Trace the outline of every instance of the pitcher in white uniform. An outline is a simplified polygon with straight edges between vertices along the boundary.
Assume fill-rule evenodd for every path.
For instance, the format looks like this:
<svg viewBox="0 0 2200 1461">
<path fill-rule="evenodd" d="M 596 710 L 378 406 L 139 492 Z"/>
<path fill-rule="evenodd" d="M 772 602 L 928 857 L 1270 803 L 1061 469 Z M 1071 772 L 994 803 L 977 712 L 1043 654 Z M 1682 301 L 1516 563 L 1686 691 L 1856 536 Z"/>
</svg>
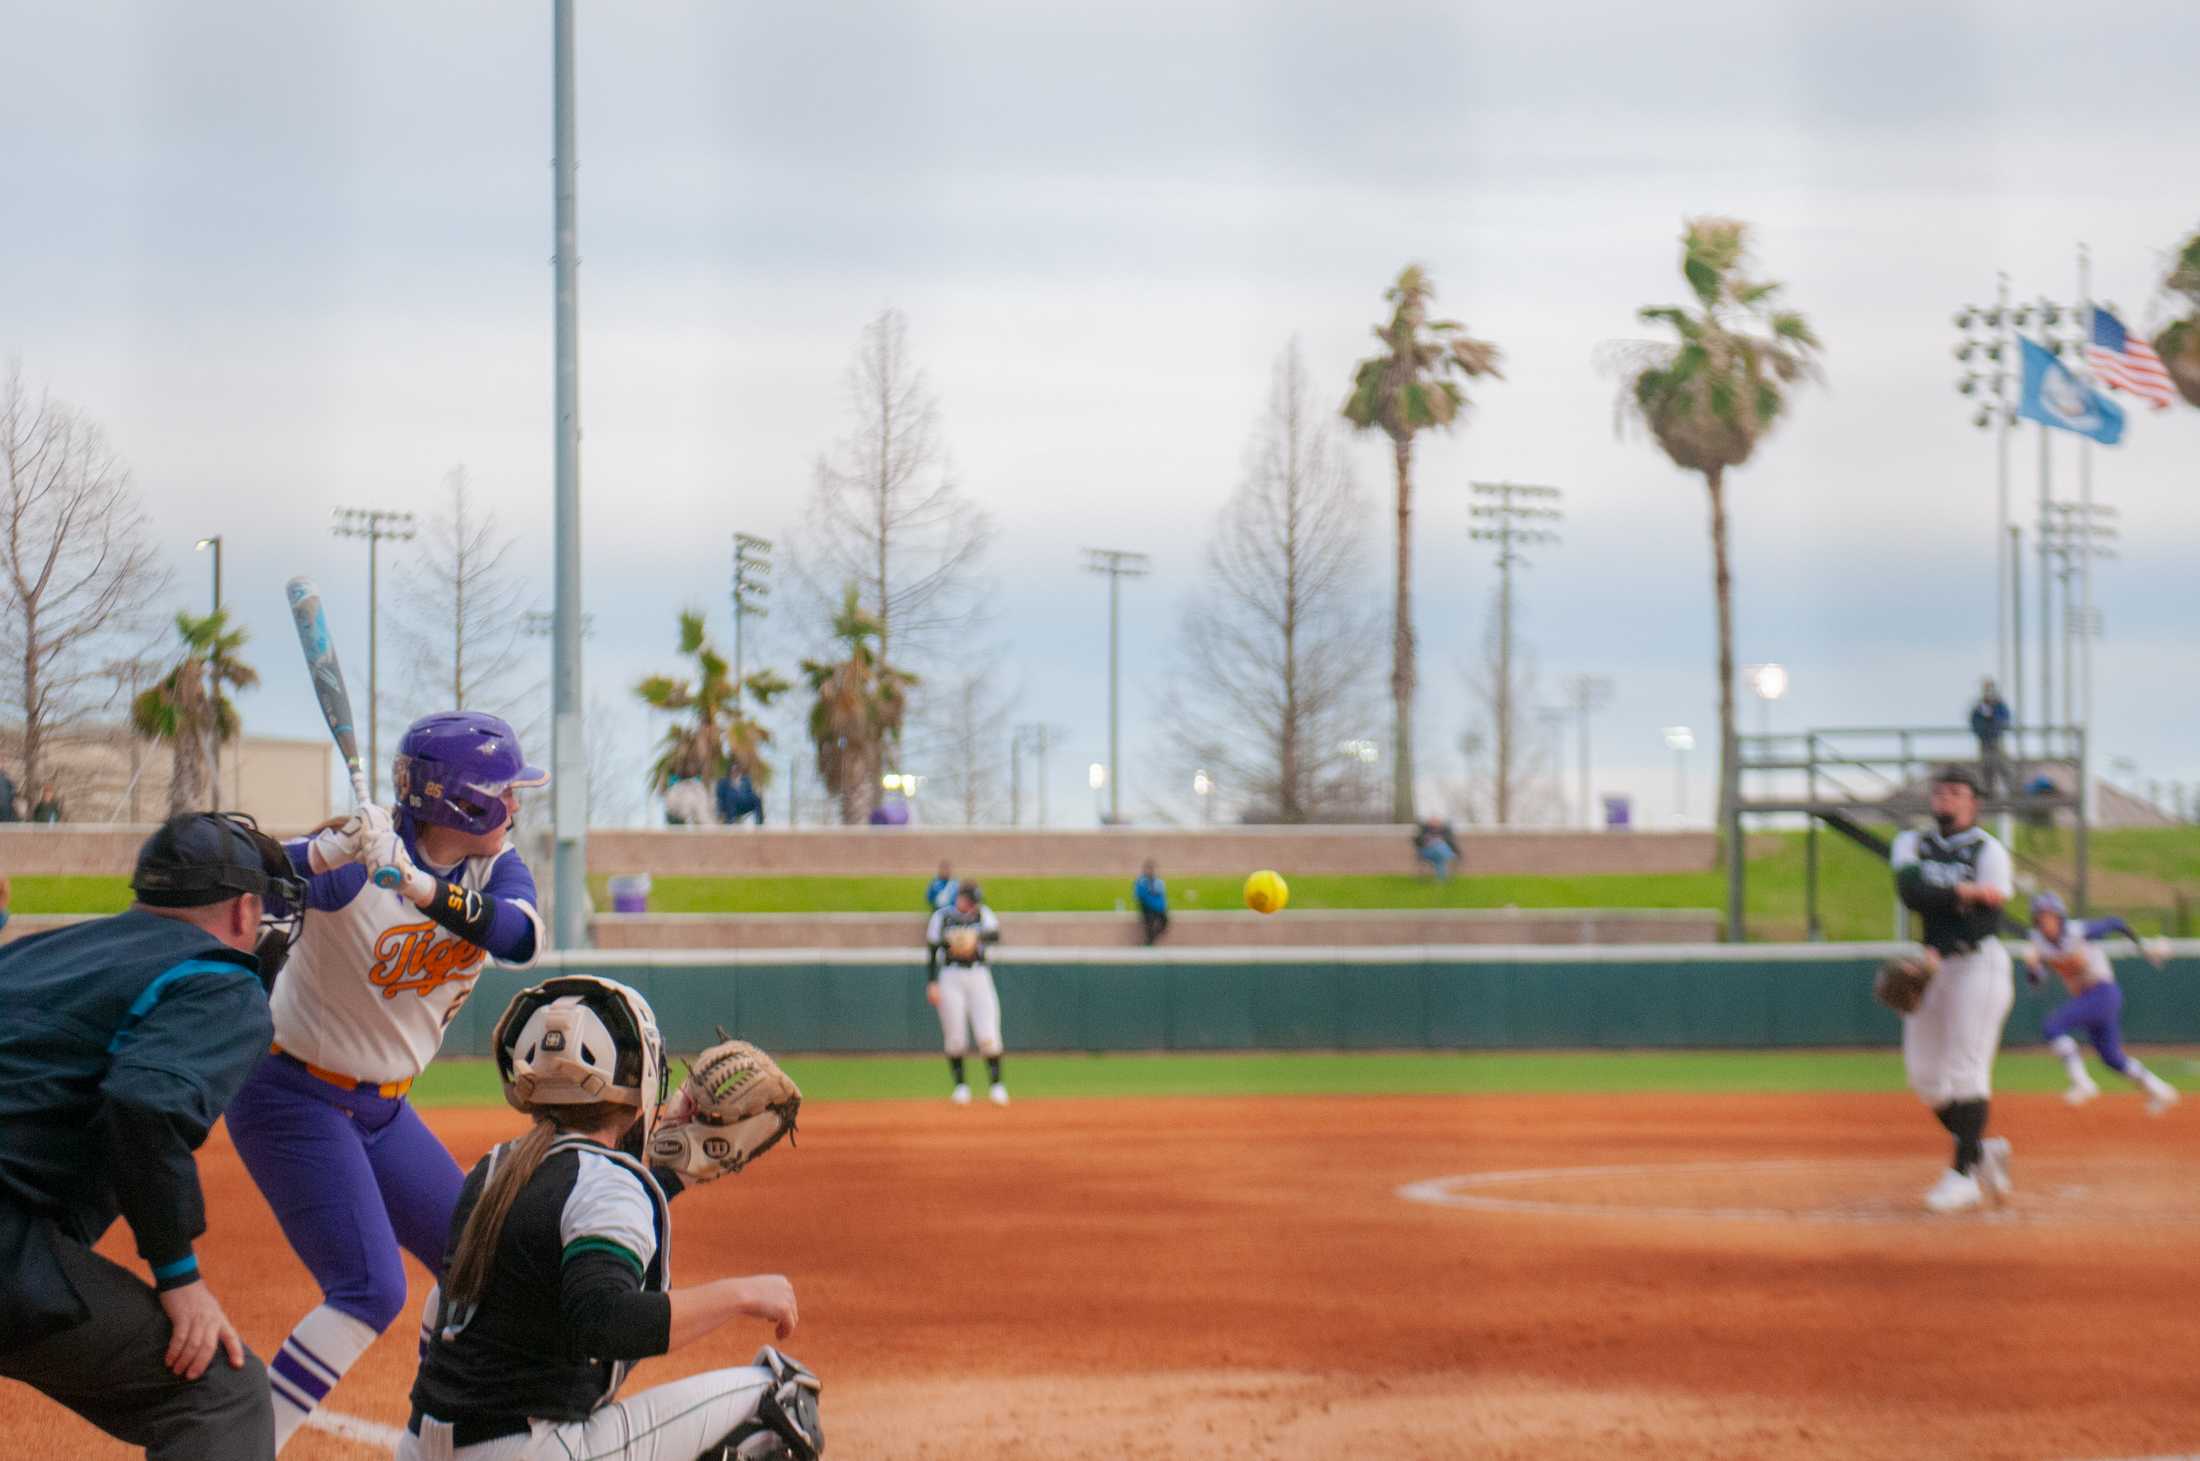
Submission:
<svg viewBox="0 0 2200 1461">
<path fill-rule="evenodd" d="M 532 875 L 509 839 L 518 788 L 546 784 L 548 774 L 528 765 L 508 723 L 483 713 L 448 712 L 417 721 L 402 738 L 393 766 L 394 813 L 372 806 L 287 848 L 296 869 L 310 877 L 304 930 L 272 993 L 275 1046 L 227 1110 L 230 1132 L 247 1169 L 322 1291 L 323 1301 L 298 1324 L 269 1364 L 278 1451 L 400 1310 L 408 1293 L 401 1249 L 438 1277 L 464 1174 L 404 1098 L 491 957 L 508 966 L 530 965 L 545 942 Z M 386 867 L 388 887 L 369 875 Z"/>
</svg>

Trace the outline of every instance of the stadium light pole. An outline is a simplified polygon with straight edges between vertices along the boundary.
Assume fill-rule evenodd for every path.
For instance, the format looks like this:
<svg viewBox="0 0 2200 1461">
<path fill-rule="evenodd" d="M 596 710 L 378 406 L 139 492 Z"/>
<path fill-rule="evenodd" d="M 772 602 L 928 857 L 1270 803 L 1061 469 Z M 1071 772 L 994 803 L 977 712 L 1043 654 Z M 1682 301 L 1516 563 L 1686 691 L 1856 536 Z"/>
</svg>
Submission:
<svg viewBox="0 0 2200 1461">
<path fill-rule="evenodd" d="M 577 205 L 575 175 L 574 14 L 572 0 L 553 0 L 554 385 L 554 555 L 553 732 L 554 944 L 561 949 L 578 949 L 585 942 L 586 749 L 582 705 L 580 513 L 577 334 Z"/>
<path fill-rule="evenodd" d="M 1745 676 L 1754 694 L 1758 697 L 1761 709 L 1760 724 L 1762 736 L 1769 739 L 1771 732 L 1771 711 L 1773 703 L 1783 697 L 1789 686 L 1789 676 L 1784 667 L 1776 662 L 1745 666 Z"/>
<path fill-rule="evenodd" d="M 2007 556 L 2010 482 L 2010 436 L 2016 417 L 2009 390 L 2014 376 L 2010 368 L 2016 351 L 2008 274 L 1998 272 L 1995 302 L 1989 306 L 1964 305 L 1953 320 L 1961 338 L 1954 349 L 1955 358 L 1965 366 L 1955 386 L 1965 396 L 1983 396 L 1971 419 L 1975 428 L 1996 432 L 1997 682 L 2011 685 L 2012 565 Z"/>
<path fill-rule="evenodd" d="M 1140 552 L 1108 549 L 1086 549 L 1086 571 L 1106 575 L 1109 580 L 1109 720 L 1107 774 L 1109 793 L 1108 809 L 1104 821 L 1109 825 L 1120 824 L 1119 700 L 1119 588 L 1122 578 L 1144 576 L 1150 571 L 1148 555 Z"/>
<path fill-rule="evenodd" d="M 378 797 L 379 756 L 378 751 L 378 550 L 380 541 L 410 541 L 416 536 L 415 514 L 377 508 L 347 509 L 336 509 L 333 533 L 341 537 L 364 538 L 369 544 L 367 713 L 368 749 L 366 773 L 370 801 Z"/>
<path fill-rule="evenodd" d="M 1470 482 L 1474 502 L 1469 516 L 1480 521 L 1469 529 L 1469 539 L 1497 544 L 1495 563 L 1499 570 L 1499 654 L 1495 714 L 1495 809 L 1498 824 L 1511 822 L 1511 765 L 1513 757 L 1512 612 L 1512 574 L 1515 564 L 1526 566 L 1527 560 L 1517 551 L 1520 546 L 1558 541 L 1557 532 L 1532 524 L 1562 520 L 1563 511 L 1556 505 L 1564 494 L 1559 488 L 1503 482 Z"/>
<path fill-rule="evenodd" d="M 217 534 L 196 540 L 194 551 L 212 550 L 212 613 L 217 615 L 221 612 L 222 536 Z M 212 772 L 209 790 L 209 806 L 219 810 L 221 800 L 219 755 L 220 741 L 218 723 L 210 712 L 208 732 Z M 210 655 L 207 670 L 210 708 L 218 704 L 220 690 L 217 665 Z"/>
<path fill-rule="evenodd" d="M 1675 805 L 1674 819 L 1677 824 L 1685 820 L 1686 774 L 1686 755 L 1695 745 L 1692 729 L 1686 726 L 1671 726 L 1664 729 L 1664 742 L 1675 754 Z"/>
<path fill-rule="evenodd" d="M 1609 677 L 1587 674 L 1578 674 L 1569 678 L 1566 684 L 1568 706 L 1577 716 L 1579 768 L 1579 794 L 1586 825 L 1592 828 L 1597 824 L 1591 797 L 1590 719 L 1594 711 L 1605 707 L 1609 702 L 1613 687 Z"/>
</svg>

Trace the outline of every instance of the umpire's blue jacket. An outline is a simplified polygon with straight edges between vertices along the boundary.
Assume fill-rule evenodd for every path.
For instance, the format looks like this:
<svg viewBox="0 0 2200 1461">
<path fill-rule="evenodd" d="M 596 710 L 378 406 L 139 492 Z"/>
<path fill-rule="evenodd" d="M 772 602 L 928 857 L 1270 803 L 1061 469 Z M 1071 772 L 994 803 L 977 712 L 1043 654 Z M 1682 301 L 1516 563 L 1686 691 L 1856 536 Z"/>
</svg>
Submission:
<svg viewBox="0 0 2200 1461">
<path fill-rule="evenodd" d="M 175 1287 L 197 1276 L 192 1243 L 205 1229 L 204 1205 L 193 1156 L 232 1096 L 271 1045 L 272 1025 L 256 961 L 189 923 L 136 909 L 0 946 L 0 1347 L 27 1343 L 86 1320 L 89 1313 L 51 1255 L 56 1235 L 90 1245 L 121 1215 L 126 1218 L 158 1287 Z"/>
</svg>

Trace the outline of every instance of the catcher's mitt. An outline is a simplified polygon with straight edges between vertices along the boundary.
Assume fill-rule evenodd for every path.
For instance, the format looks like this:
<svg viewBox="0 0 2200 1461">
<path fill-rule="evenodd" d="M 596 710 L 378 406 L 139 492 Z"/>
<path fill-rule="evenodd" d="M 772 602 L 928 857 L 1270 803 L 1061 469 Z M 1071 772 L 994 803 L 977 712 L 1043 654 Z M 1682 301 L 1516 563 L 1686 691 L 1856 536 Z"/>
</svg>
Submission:
<svg viewBox="0 0 2200 1461">
<path fill-rule="evenodd" d="M 1926 988 L 1937 970 L 1931 961 L 1921 955 L 1906 955 L 1887 960 L 1879 969 L 1875 977 L 1873 992 L 1878 1001 L 1900 1014 L 1907 1015 L 1914 1012 L 1920 1005 Z"/>
<path fill-rule="evenodd" d="M 764 1052 L 747 1042 L 728 1039 L 720 1028 L 721 1043 L 703 1052 L 692 1064 L 671 1109 L 671 1118 L 653 1134 L 648 1152 L 651 1164 L 671 1168 L 691 1184 L 738 1172 L 784 1137 L 792 1138 L 802 1097 L 794 1081 Z"/>
<path fill-rule="evenodd" d="M 945 939 L 945 947 L 950 957 L 959 963 L 972 963 L 979 957 L 981 942 L 980 930 L 975 925 L 959 925 L 948 930 Z"/>
</svg>

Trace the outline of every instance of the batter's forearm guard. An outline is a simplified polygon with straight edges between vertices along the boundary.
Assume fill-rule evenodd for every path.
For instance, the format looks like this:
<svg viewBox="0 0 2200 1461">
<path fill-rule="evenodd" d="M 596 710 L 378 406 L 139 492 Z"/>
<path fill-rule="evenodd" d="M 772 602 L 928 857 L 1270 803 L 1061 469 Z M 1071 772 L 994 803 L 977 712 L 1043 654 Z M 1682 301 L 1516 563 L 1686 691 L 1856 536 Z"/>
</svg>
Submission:
<svg viewBox="0 0 2200 1461">
<path fill-rule="evenodd" d="M 486 948 L 497 909 L 497 900 L 488 894 L 464 888 L 437 878 L 433 895 L 423 910 L 432 921 L 469 943 Z"/>
</svg>

